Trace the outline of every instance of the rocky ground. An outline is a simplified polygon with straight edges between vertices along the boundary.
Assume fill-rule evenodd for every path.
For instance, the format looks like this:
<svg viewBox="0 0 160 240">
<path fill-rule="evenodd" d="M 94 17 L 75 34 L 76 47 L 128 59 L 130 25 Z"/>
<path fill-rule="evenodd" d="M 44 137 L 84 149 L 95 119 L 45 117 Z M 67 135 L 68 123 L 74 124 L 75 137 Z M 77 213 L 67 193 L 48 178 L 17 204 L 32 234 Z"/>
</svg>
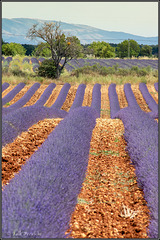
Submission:
<svg viewBox="0 0 160 240">
<path fill-rule="evenodd" d="M 124 129 L 122 121 L 118 119 L 110 119 L 110 111 L 108 93 L 108 85 L 101 86 L 101 117 L 97 119 L 97 123 L 93 131 L 91 142 L 89 157 L 88 167 L 81 191 L 78 197 L 78 202 L 74 211 L 71 217 L 70 228 L 67 232 L 71 231 L 72 238 L 147 238 L 147 227 L 149 224 L 149 211 L 143 195 L 143 191 L 138 187 L 134 167 L 131 163 L 130 157 L 125 150 L 126 143 L 123 137 Z M 35 124 L 15 139 L 13 143 L 9 144 L 2 148 L 2 190 L 7 185 L 12 177 L 20 171 L 21 167 L 39 147 L 47 137 L 54 129 L 62 119 L 46 119 Z M 149 112 L 149 109 L 139 90 L 138 83 L 131 86 L 137 101 L 142 110 Z M 61 108 L 68 111 L 72 104 L 75 96 L 78 85 L 70 87 L 66 100 Z M 121 109 L 128 106 L 123 89 L 123 85 L 116 88 Z M 83 106 L 90 106 L 92 99 L 92 92 L 93 86 L 87 85 L 84 97 Z M 56 99 L 63 85 L 57 85 L 46 103 L 48 107 L 52 105 Z M 31 105 L 35 103 L 48 85 L 42 85 L 30 100 L 25 106 Z M 22 97 L 31 85 L 27 85 L 21 90 L 9 104 L 12 104 Z M 158 104 L 158 94 L 155 90 L 153 85 L 147 84 L 148 89 L 154 99 Z M 13 87 L 11 86 L 3 92 L 2 97 L 6 95 Z"/>
</svg>

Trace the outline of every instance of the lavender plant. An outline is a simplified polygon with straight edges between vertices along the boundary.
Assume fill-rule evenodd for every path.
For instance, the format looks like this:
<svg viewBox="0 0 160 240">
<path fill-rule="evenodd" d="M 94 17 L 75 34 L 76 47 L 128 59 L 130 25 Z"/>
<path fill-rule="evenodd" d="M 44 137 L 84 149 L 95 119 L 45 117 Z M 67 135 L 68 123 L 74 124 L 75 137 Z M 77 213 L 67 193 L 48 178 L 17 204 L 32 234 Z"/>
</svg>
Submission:
<svg viewBox="0 0 160 240">
<path fill-rule="evenodd" d="M 124 90 L 125 94 L 128 104 L 129 107 L 135 107 L 138 108 L 136 107 L 140 108 L 138 104 L 131 88 L 131 84 L 130 83 L 126 83 L 124 86 Z"/>
<path fill-rule="evenodd" d="M 45 60 L 46 59 L 42 57 L 38 59 L 39 63 L 43 62 Z"/>
<path fill-rule="evenodd" d="M 157 82 L 155 83 L 154 84 L 155 89 L 158 93 L 158 82 Z"/>
<path fill-rule="evenodd" d="M 149 92 L 145 83 L 140 83 L 139 86 L 139 88 L 148 106 L 152 112 L 148 114 L 150 114 L 153 118 L 153 116 L 157 116 L 158 119 L 158 105 L 153 98 Z"/>
<path fill-rule="evenodd" d="M 75 98 L 73 103 L 71 107 L 70 108 L 69 112 L 78 107 L 82 106 L 83 101 L 84 97 L 85 90 L 86 86 L 85 84 L 80 84 L 77 90 Z"/>
<path fill-rule="evenodd" d="M 52 108 L 60 109 L 62 106 L 67 96 L 68 92 L 70 88 L 70 84 L 69 83 L 65 83 L 62 88 L 55 102 L 51 107 Z"/>
<path fill-rule="evenodd" d="M 39 61 L 34 57 L 32 57 L 30 61 L 33 63 L 31 64 L 38 64 L 39 66 Z"/>
<path fill-rule="evenodd" d="M 96 123 L 96 114 L 95 110 L 89 107 L 78 107 L 68 114 L 66 118 L 64 118 L 36 152 L 31 157 L 24 166 L 23 164 L 21 171 L 10 181 L 9 185 L 6 185 L 2 193 L 2 238 L 66 238 L 65 232 L 69 227 L 69 221 L 77 203 L 77 197 L 80 192 L 85 175 L 88 163 L 88 157 L 90 146 L 92 131 Z"/>
<path fill-rule="evenodd" d="M 8 102 L 12 100 L 16 95 L 18 93 L 24 88 L 25 84 L 25 83 L 22 82 L 20 83 L 12 90 L 5 96 L 2 98 L 2 106 L 6 104 Z"/>
<path fill-rule="evenodd" d="M 9 83 L 6 82 L 2 84 L 2 92 L 8 88 L 9 87 Z"/>
<path fill-rule="evenodd" d="M 101 85 L 97 83 L 96 83 L 93 88 L 92 93 L 92 98 L 91 107 L 95 109 L 97 113 L 97 118 L 100 118 L 101 106 Z"/>
<path fill-rule="evenodd" d="M 127 143 L 127 150 L 130 156 L 131 160 L 135 167 L 136 171 L 137 181 L 139 185 L 143 190 L 145 199 L 149 208 L 150 212 L 150 216 L 149 235 L 150 238 L 158 238 L 158 123 L 150 116 L 139 108 L 131 107 L 126 108 L 122 109 L 117 113 L 115 117 L 120 118 L 123 122 L 125 129 L 124 137 Z"/>
<path fill-rule="evenodd" d="M 10 143 L 20 134 L 24 131 L 27 131 L 29 127 L 41 120 L 45 119 L 46 118 L 64 118 L 67 114 L 68 113 L 63 110 L 61 110 L 53 108 L 49 108 L 42 106 L 32 106 L 24 107 L 16 110 L 3 116 L 2 114 L 2 146 L 4 146 L 9 143 Z"/>
<path fill-rule="evenodd" d="M 113 120 L 115 118 L 115 114 L 120 110 L 120 104 L 119 106 L 118 96 L 116 92 L 116 84 L 112 83 L 111 83 L 108 89 L 108 93 L 110 104 L 110 116 Z"/>
<path fill-rule="evenodd" d="M 2 114 L 8 114 L 8 113 L 20 108 L 26 104 L 34 94 L 40 86 L 40 84 L 39 83 L 35 83 L 35 85 L 34 83 L 32 87 L 31 85 L 31 88 L 25 93 L 23 97 L 16 102 L 10 106 L 6 108 L 3 108 L 2 110 Z"/>
<path fill-rule="evenodd" d="M 39 67 L 39 65 L 38 64 L 34 64 L 32 68 L 33 72 L 36 72 Z"/>
<path fill-rule="evenodd" d="M 26 57 L 23 59 L 23 63 L 27 62 L 28 64 L 30 62 L 29 58 Z"/>
<path fill-rule="evenodd" d="M 49 84 L 49 85 L 45 90 L 41 96 L 34 105 L 35 106 L 43 106 L 50 96 L 52 92 L 52 91 L 56 86 L 56 84 L 54 83 L 53 83 Z"/>
</svg>

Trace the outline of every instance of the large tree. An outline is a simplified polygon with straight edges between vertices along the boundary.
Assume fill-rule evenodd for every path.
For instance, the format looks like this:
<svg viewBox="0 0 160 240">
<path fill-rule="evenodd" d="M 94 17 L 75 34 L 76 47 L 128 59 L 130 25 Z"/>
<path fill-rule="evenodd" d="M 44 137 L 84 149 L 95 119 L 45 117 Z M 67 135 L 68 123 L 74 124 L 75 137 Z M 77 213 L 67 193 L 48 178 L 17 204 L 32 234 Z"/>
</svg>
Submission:
<svg viewBox="0 0 160 240">
<path fill-rule="evenodd" d="M 140 52 L 140 47 L 138 43 L 134 40 L 130 39 L 132 40 L 125 40 L 117 45 L 117 47 L 118 57 L 122 58 L 127 57 L 131 58 L 132 56 L 137 57 L 138 57 L 138 56 Z"/>
<path fill-rule="evenodd" d="M 17 43 L 14 43 L 10 42 L 12 43 L 3 44 L 2 47 L 2 54 L 6 55 L 7 56 L 14 56 L 18 54 L 19 55 L 25 55 L 26 50 L 25 49 L 22 45 Z"/>
<path fill-rule="evenodd" d="M 138 55 L 142 56 L 146 56 L 151 57 L 152 55 L 152 47 L 148 45 L 142 45 L 142 47 L 140 49 L 140 54 Z"/>
<path fill-rule="evenodd" d="M 92 42 L 88 48 L 93 50 L 95 57 L 106 58 L 116 57 L 115 56 L 115 48 L 110 46 L 110 44 L 106 42 L 102 41 L 103 42 L 99 42 L 101 41 L 95 42 L 96 41 Z"/>
<path fill-rule="evenodd" d="M 72 59 L 73 58 L 77 58 L 82 50 L 82 47 L 78 38 L 74 36 L 67 36 L 67 38 L 60 28 L 60 23 L 57 22 L 53 23 L 47 23 L 45 22 L 42 26 L 38 28 L 37 24 L 33 25 L 31 29 L 30 28 L 26 36 L 32 39 L 40 38 L 44 42 L 47 44 L 41 44 L 42 48 L 40 49 L 48 48 L 51 52 L 51 57 L 54 61 L 56 68 L 56 78 L 60 78 L 59 77 L 66 63 Z M 61 65 L 60 62 L 63 58 L 63 62 Z"/>
</svg>

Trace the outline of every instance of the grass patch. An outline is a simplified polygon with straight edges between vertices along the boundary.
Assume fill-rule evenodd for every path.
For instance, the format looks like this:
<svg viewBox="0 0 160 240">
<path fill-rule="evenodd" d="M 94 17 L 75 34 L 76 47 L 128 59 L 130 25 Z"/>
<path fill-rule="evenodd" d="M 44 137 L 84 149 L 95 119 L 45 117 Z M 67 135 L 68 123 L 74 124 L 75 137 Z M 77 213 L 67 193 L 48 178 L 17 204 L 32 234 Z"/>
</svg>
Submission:
<svg viewBox="0 0 160 240">
<path fill-rule="evenodd" d="M 89 202 L 82 198 L 78 198 L 78 200 L 77 198 L 78 204 L 91 204 Z"/>
<path fill-rule="evenodd" d="M 149 67 L 143 68 L 134 67 L 126 69 L 122 69 L 115 65 L 111 67 L 104 67 L 96 64 L 92 66 L 84 66 L 86 67 L 76 69 L 69 73 L 65 68 L 59 79 L 55 79 L 42 77 L 38 77 L 37 73 L 32 71 L 33 64 L 27 63 L 28 62 L 23 63 L 23 58 L 27 56 L 15 56 L 12 62 L 7 67 L 6 63 L 2 64 L 2 83 L 7 82 L 11 84 L 16 85 L 21 82 L 28 84 L 32 84 L 36 82 L 43 84 L 49 84 L 53 82 L 57 84 L 57 85 L 62 84 L 69 83 L 72 85 L 78 85 L 82 83 L 87 85 L 88 84 L 93 85 L 96 83 L 103 85 L 108 85 L 112 83 L 119 85 L 123 85 L 126 83 L 137 84 L 142 82 L 147 83 L 153 84 L 158 81 L 158 70 L 154 70 Z M 29 59 L 32 57 L 28 57 Z"/>
<path fill-rule="evenodd" d="M 119 152 L 114 151 L 110 150 L 101 150 L 103 151 L 94 152 L 90 152 L 91 156 L 92 155 L 98 156 L 102 154 L 106 155 L 119 156 Z"/>
</svg>

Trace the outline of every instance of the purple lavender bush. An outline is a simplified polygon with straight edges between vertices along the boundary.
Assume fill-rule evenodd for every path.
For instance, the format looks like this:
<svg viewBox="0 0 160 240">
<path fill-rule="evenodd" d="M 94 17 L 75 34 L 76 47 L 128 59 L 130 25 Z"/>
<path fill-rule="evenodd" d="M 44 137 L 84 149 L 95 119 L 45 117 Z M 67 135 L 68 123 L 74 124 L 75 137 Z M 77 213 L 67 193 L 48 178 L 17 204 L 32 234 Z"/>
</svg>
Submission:
<svg viewBox="0 0 160 240">
<path fill-rule="evenodd" d="M 34 64 L 32 68 L 33 72 L 36 72 L 38 70 L 39 66 L 38 64 Z"/>
<path fill-rule="evenodd" d="M 8 88 L 9 87 L 9 83 L 5 82 L 2 84 L 2 92 Z"/>
<path fill-rule="evenodd" d="M 43 106 L 50 96 L 52 92 L 52 91 L 56 86 L 56 84 L 54 83 L 53 83 L 49 84 L 49 85 L 45 90 L 41 96 L 34 105 L 35 106 Z"/>
<path fill-rule="evenodd" d="M 9 63 L 13 60 L 12 57 L 7 57 L 5 60 L 9 61 L 7 62 Z"/>
<path fill-rule="evenodd" d="M 43 62 L 45 60 L 46 59 L 42 57 L 38 59 L 39 63 Z"/>
<path fill-rule="evenodd" d="M 32 57 L 30 61 L 33 63 L 31 64 L 38 64 L 39 66 L 39 61 L 34 57 Z"/>
<path fill-rule="evenodd" d="M 28 64 L 30 62 L 29 58 L 26 57 L 23 59 L 23 63 L 27 62 Z"/>
<path fill-rule="evenodd" d="M 136 107 L 140 108 L 137 102 L 133 92 L 131 88 L 131 84 L 130 83 L 126 83 L 124 86 L 124 90 L 125 94 L 128 104 L 129 107 Z"/>
<path fill-rule="evenodd" d="M 156 115 L 158 119 L 158 105 L 153 98 L 149 92 L 145 83 L 140 83 L 139 86 L 140 92 L 141 90 L 142 95 L 151 111 L 152 112 L 148 113 L 150 116 L 151 114 L 151 116 L 156 118 Z"/>
<path fill-rule="evenodd" d="M 25 84 L 25 83 L 22 82 L 20 83 L 12 90 L 5 96 L 2 98 L 2 106 L 6 104 L 8 102 L 12 100 L 16 95 L 18 93 L 24 88 Z"/>
<path fill-rule="evenodd" d="M 155 83 L 154 84 L 155 89 L 158 93 L 158 82 L 157 82 Z"/>
<path fill-rule="evenodd" d="M 6 185 L 2 193 L 2 238 L 66 238 L 65 232 L 69 227 L 69 221 L 77 203 L 77 198 L 83 184 L 88 163 L 88 158 L 92 133 L 92 131 L 96 123 L 96 115 L 95 110 L 89 107 L 80 107 L 75 109 L 64 118 L 36 152 L 31 157 L 24 166 L 23 164 L 21 171 L 10 181 L 9 185 Z"/>
<path fill-rule="evenodd" d="M 92 98 L 91 107 L 96 110 L 97 114 L 97 118 L 100 118 L 101 106 L 101 85 L 97 83 L 96 83 L 93 88 L 92 93 Z"/>
<path fill-rule="evenodd" d="M 111 83 L 108 89 L 108 93 L 110 104 L 110 116 L 113 120 L 115 118 L 115 114 L 120 110 L 120 104 L 119 106 L 118 96 L 116 90 L 116 84 L 112 83 Z"/>
<path fill-rule="evenodd" d="M 136 171 L 137 181 L 139 185 L 143 190 L 145 199 L 147 203 L 150 213 L 149 238 L 158 238 L 158 123 L 150 116 L 139 108 L 131 107 L 126 108 L 122 109 L 117 113 L 115 117 L 120 118 L 123 122 L 125 129 L 124 137 L 127 143 L 127 150 L 130 156 L 131 160 L 135 167 Z"/>
<path fill-rule="evenodd" d="M 50 107 L 53 108 L 60 109 L 65 101 L 69 90 L 71 86 L 69 83 L 65 83 L 62 88 L 56 100 L 52 106 Z"/>
<path fill-rule="evenodd" d="M 29 127 L 41 120 L 45 119 L 46 118 L 63 118 L 67 115 L 66 111 L 53 108 L 49 108 L 42 106 L 36 106 L 32 105 L 34 106 L 23 107 L 5 115 L 2 115 L 2 146 L 4 146 L 9 143 L 10 143 L 19 135 L 24 131 L 27 131 Z"/>
<path fill-rule="evenodd" d="M 75 98 L 73 103 L 71 107 L 70 108 L 69 112 L 78 107 L 82 106 L 83 101 L 84 97 L 85 90 L 86 86 L 85 84 L 80 84 L 77 90 Z"/>
<path fill-rule="evenodd" d="M 35 83 L 35 85 L 34 83 L 32 87 L 31 85 L 31 87 L 23 96 L 23 97 L 16 102 L 10 106 L 6 108 L 2 108 L 2 114 L 7 114 L 15 110 L 20 108 L 26 104 L 34 94 L 40 86 L 40 84 L 39 83 Z"/>
</svg>

